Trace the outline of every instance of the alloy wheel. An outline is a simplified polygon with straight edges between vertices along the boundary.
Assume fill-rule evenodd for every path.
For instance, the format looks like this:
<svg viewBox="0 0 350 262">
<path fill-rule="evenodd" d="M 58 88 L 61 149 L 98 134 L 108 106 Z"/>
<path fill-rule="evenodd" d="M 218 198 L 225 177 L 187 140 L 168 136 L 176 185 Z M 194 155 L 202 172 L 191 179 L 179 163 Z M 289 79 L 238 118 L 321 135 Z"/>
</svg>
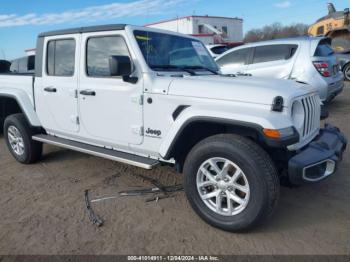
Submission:
<svg viewBox="0 0 350 262">
<path fill-rule="evenodd" d="M 8 140 L 13 151 L 19 156 L 23 155 L 25 150 L 24 147 L 24 143 L 23 138 L 18 129 L 14 126 L 10 126 L 8 129 Z"/>
<path fill-rule="evenodd" d="M 250 187 L 246 176 L 239 166 L 228 159 L 222 158 L 210 158 L 203 163 L 200 167 L 197 174 L 197 189 L 202 200 L 206 205 L 209 208 L 216 213 L 225 216 L 233 216 L 242 212 L 248 206 L 250 195 Z"/>
</svg>

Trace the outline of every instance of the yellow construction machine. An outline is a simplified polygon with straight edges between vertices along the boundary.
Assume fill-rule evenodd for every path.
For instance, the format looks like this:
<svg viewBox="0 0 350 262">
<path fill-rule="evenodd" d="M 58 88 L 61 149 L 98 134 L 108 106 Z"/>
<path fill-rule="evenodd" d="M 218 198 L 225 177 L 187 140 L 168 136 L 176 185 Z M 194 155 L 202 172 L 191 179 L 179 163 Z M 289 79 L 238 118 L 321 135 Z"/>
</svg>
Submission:
<svg viewBox="0 0 350 262">
<path fill-rule="evenodd" d="M 343 11 L 337 11 L 335 7 L 332 3 L 328 3 L 328 15 L 319 19 L 315 24 L 311 25 L 308 31 L 310 36 L 326 36 L 332 39 L 332 46 L 334 50 L 338 52 L 348 50 L 350 49 L 350 15 L 349 8 L 347 8 Z"/>
</svg>

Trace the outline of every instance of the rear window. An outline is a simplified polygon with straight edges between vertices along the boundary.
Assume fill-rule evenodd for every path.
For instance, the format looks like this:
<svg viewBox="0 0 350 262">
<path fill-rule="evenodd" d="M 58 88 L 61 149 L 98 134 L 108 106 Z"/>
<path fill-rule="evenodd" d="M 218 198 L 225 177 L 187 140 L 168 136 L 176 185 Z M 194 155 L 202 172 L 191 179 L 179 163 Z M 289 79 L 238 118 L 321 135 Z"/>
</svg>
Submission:
<svg viewBox="0 0 350 262">
<path fill-rule="evenodd" d="M 320 43 L 316 49 L 315 54 L 314 56 L 318 56 L 323 57 L 329 56 L 334 54 L 334 52 L 330 45 L 329 44 L 329 43 L 324 42 L 320 42 Z"/>
<path fill-rule="evenodd" d="M 28 59 L 28 64 L 27 62 L 28 67 L 27 70 L 30 71 L 35 70 L 35 56 L 33 55 L 31 56 L 29 56 Z"/>
<path fill-rule="evenodd" d="M 219 55 L 222 54 L 228 50 L 229 50 L 229 47 L 225 46 L 219 46 L 211 48 L 211 51 L 215 54 Z"/>
<path fill-rule="evenodd" d="M 274 61 L 285 60 L 290 59 L 294 55 L 296 51 L 298 46 L 296 45 L 269 45 L 267 46 L 260 46 L 255 48 L 255 51 L 253 60 L 253 64 L 258 63 L 269 62 Z"/>
</svg>

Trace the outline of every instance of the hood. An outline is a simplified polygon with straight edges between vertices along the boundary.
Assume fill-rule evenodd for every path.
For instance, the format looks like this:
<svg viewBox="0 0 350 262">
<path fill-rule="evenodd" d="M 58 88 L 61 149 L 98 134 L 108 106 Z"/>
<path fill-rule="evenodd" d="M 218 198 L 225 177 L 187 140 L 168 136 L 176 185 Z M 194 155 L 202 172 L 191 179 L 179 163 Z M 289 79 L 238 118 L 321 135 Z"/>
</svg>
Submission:
<svg viewBox="0 0 350 262">
<path fill-rule="evenodd" d="M 261 104 L 268 105 L 272 105 L 273 101 L 276 96 L 283 96 L 286 106 L 296 97 L 302 96 L 317 91 L 313 88 L 306 84 L 296 82 L 292 80 L 285 80 L 266 78 L 243 76 L 233 77 L 214 75 L 209 76 L 185 76 L 182 78 L 177 78 L 172 81 L 170 85 L 168 94 L 171 95 L 191 97 L 224 100 L 228 100 L 240 102 Z"/>
</svg>

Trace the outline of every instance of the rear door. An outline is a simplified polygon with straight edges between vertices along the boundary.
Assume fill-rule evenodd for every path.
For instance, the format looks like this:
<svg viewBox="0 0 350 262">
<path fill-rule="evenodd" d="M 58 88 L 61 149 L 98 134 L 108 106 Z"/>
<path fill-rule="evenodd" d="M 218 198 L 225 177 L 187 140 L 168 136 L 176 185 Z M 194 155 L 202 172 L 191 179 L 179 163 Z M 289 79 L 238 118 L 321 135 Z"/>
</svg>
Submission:
<svg viewBox="0 0 350 262">
<path fill-rule="evenodd" d="M 297 45 L 279 44 L 272 45 L 258 46 L 254 48 L 253 54 L 252 58 L 247 67 L 246 71 L 254 76 L 263 77 L 270 77 L 282 79 L 287 79 L 290 77 L 293 67 L 295 59 L 294 58 L 298 47 Z"/>
<path fill-rule="evenodd" d="M 78 77 L 79 70 L 77 61 L 79 61 L 79 54 L 80 34 L 76 35 L 68 35 L 52 37 L 47 37 L 44 42 L 43 71 L 42 78 L 36 84 L 36 104 L 38 114 L 44 128 L 50 132 L 56 133 L 69 134 L 79 132 L 77 97 Z"/>
<path fill-rule="evenodd" d="M 216 60 L 217 63 L 220 67 L 222 73 L 225 74 L 242 74 L 246 73 L 247 66 L 248 62 L 252 49 L 253 48 L 241 48 L 243 49 L 233 50 L 232 51 L 227 53 Z"/>
</svg>

